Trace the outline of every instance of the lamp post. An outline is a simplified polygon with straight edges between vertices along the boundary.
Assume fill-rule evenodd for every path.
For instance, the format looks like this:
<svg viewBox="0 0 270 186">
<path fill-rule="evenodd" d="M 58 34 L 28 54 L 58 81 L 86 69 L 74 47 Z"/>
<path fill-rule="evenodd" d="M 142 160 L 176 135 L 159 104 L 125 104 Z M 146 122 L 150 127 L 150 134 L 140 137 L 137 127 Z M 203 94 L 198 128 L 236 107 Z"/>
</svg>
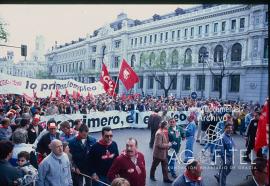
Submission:
<svg viewBox="0 0 270 186">
<path fill-rule="evenodd" d="M 203 72 L 202 74 L 204 75 L 201 77 L 204 77 L 204 84 L 205 82 L 205 76 L 204 71 L 205 65 L 204 67 L 205 61 L 205 59 L 209 57 L 208 56 L 209 52 L 205 51 L 203 51 L 200 55 L 201 60 L 203 64 L 203 70 L 202 68 Z M 202 100 L 204 96 L 203 93 L 205 86 L 203 87 L 201 87 L 201 98 Z"/>
</svg>

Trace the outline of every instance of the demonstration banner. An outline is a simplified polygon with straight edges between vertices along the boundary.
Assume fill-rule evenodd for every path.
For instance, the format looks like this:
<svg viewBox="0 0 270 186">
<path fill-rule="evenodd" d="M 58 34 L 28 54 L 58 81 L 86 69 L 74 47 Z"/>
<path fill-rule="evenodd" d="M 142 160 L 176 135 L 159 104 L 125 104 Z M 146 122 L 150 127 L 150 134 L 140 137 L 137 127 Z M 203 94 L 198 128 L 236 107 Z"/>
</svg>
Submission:
<svg viewBox="0 0 270 186">
<path fill-rule="evenodd" d="M 0 94 L 15 94 L 33 96 L 33 92 L 37 96 L 35 97 L 42 98 L 50 97 L 51 94 L 55 95 L 56 90 L 58 90 L 60 94 L 64 95 L 66 90 L 70 93 L 74 92 L 72 91 L 80 92 L 81 95 L 85 97 L 85 96 L 89 95 L 89 91 L 92 95 L 96 95 L 104 93 L 103 85 L 99 82 L 88 84 L 78 82 L 72 79 L 65 80 L 49 79 L 35 79 L 23 77 L 9 76 L 11 75 L 1 74 L 0 72 Z"/>
<path fill-rule="evenodd" d="M 102 127 L 109 126 L 113 129 L 132 127 L 135 128 L 147 128 L 148 124 L 148 121 L 149 117 L 152 113 L 151 111 L 143 112 L 134 111 L 132 115 L 132 112 L 110 111 L 108 111 L 104 112 L 93 112 L 89 114 L 81 114 L 59 115 L 41 116 L 41 122 L 47 122 L 49 119 L 54 118 L 59 125 L 62 121 L 69 121 L 71 125 L 72 128 L 76 119 L 80 119 L 89 127 L 89 131 L 92 132 L 96 132 L 101 131 Z M 167 115 L 171 117 L 174 117 L 178 125 L 183 125 L 187 124 L 187 121 L 188 111 L 178 112 L 180 111 L 177 111 L 173 112 L 168 112 Z"/>
</svg>

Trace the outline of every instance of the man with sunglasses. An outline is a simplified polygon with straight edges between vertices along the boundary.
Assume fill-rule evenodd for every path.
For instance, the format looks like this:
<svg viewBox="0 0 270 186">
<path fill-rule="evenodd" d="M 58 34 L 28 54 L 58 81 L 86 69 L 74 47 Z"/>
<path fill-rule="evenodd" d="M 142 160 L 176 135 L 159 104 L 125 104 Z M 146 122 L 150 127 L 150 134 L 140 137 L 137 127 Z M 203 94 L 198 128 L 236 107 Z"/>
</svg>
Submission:
<svg viewBox="0 0 270 186">
<path fill-rule="evenodd" d="M 98 178 L 98 179 L 104 182 L 109 184 L 109 181 L 107 177 L 108 170 L 109 170 L 112 164 L 114 159 L 119 155 L 118 147 L 115 141 L 111 140 L 113 139 L 113 135 L 112 130 L 110 127 L 103 127 L 102 130 L 102 136 L 100 140 L 92 146 L 91 151 L 90 149 L 89 157 L 91 166 L 90 175 L 99 177 Z M 97 182 L 93 182 L 93 185 L 98 185 L 103 186 Z"/>
</svg>

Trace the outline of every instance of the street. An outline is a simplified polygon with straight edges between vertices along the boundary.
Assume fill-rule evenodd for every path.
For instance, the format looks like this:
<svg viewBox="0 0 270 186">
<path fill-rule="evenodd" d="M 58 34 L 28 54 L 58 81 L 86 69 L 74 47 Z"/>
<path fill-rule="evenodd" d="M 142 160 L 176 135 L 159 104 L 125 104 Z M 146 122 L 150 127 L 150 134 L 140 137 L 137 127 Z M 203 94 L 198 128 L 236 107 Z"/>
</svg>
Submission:
<svg viewBox="0 0 270 186">
<path fill-rule="evenodd" d="M 126 140 L 130 137 L 135 137 L 138 141 L 138 149 L 144 154 L 146 163 L 146 186 L 165 186 L 170 184 L 163 183 L 162 171 L 161 170 L 161 165 L 157 166 L 156 175 L 157 180 L 158 181 L 154 182 L 149 179 L 149 174 L 152 161 L 152 149 L 149 148 L 150 130 L 146 129 L 120 129 L 116 130 L 112 130 L 114 135 L 113 140 L 117 142 L 119 150 L 120 152 L 125 148 L 125 144 Z M 235 157 L 234 159 L 235 163 L 233 169 L 227 178 L 227 186 L 233 186 L 239 183 L 245 179 L 247 175 L 250 175 L 251 173 L 249 169 L 250 164 L 240 164 L 240 149 L 245 149 L 244 140 L 242 136 L 238 135 L 232 135 L 235 142 L 236 147 L 235 148 Z M 201 160 L 203 167 L 203 171 L 202 176 L 204 180 L 205 185 L 210 186 L 214 186 L 218 185 L 214 176 L 218 170 L 213 166 L 211 166 L 209 161 L 205 161 L 206 158 L 198 158 L 199 155 L 201 157 L 201 152 L 202 146 L 195 142 L 194 145 L 194 156 Z M 185 167 L 183 163 L 180 165 L 176 163 L 176 167 L 177 167 L 176 171 L 177 175 L 183 174 Z M 91 135 L 96 138 L 99 139 L 101 135 L 101 131 L 96 133 L 92 133 Z M 185 146 L 185 141 L 183 141 L 181 147 L 180 152 L 184 150 Z"/>
</svg>

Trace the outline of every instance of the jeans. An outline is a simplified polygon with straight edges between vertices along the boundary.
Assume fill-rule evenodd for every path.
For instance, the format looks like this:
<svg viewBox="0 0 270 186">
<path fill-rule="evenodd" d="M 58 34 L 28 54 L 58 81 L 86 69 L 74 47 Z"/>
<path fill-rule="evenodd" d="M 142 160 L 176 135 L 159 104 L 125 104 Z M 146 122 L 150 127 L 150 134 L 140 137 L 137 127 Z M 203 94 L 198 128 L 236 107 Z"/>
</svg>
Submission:
<svg viewBox="0 0 270 186">
<path fill-rule="evenodd" d="M 185 154 L 185 162 L 188 161 L 188 160 L 193 158 L 193 150 L 194 136 L 191 136 L 187 137 L 186 145 Z"/>
<path fill-rule="evenodd" d="M 226 158 L 226 163 L 223 159 L 222 162 L 219 172 L 218 177 L 219 175 L 219 186 L 226 186 L 226 178 L 229 174 L 231 172 L 232 160 L 233 159 Z"/>
<path fill-rule="evenodd" d="M 169 170 L 171 174 L 175 174 L 175 161 L 176 155 L 175 152 L 171 158 L 171 156 L 167 156 L 168 158 L 168 164 Z"/>
</svg>

